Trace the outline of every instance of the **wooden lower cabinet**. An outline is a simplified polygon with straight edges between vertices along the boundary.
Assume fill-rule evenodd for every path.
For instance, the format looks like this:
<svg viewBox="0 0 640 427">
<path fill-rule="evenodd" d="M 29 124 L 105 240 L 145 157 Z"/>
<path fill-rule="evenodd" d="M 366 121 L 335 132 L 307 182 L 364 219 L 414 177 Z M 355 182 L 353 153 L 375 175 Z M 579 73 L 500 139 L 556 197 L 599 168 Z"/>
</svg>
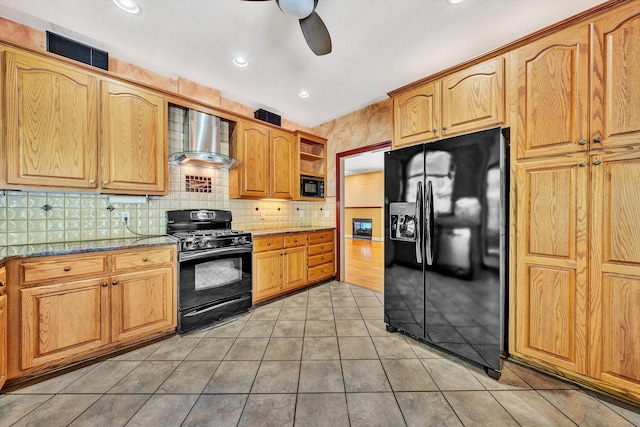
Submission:
<svg viewBox="0 0 640 427">
<path fill-rule="evenodd" d="M 307 250 L 306 245 L 302 247 L 297 247 L 284 250 L 283 263 L 283 269 L 284 273 L 283 284 L 283 290 L 291 290 L 307 284 Z"/>
<path fill-rule="evenodd" d="M 74 359 L 78 353 L 89 352 L 109 344 L 109 317 L 108 308 L 109 288 L 106 279 L 98 278 L 81 281 L 40 286 L 20 290 L 21 328 L 21 370 L 51 365 L 61 361 Z"/>
<path fill-rule="evenodd" d="M 110 289 L 111 340 L 121 342 L 172 328 L 175 308 L 173 302 L 173 267 L 168 267 L 159 269 L 113 276 Z"/>
<path fill-rule="evenodd" d="M 8 375 L 7 362 L 7 328 L 8 324 L 7 303 L 7 295 L 0 295 L 0 390 L 4 384 L 6 380 Z"/>
<path fill-rule="evenodd" d="M 258 302 L 280 294 L 282 290 L 283 275 L 282 266 L 282 250 L 276 250 L 263 253 L 255 253 L 253 256 L 253 303 Z"/>
<path fill-rule="evenodd" d="M 334 275 L 335 271 L 334 256 L 334 230 L 324 231 L 314 232 L 309 234 L 308 263 L 308 278 L 309 282 L 316 282 L 327 279 Z"/>
<path fill-rule="evenodd" d="M 25 259 L 8 261 L 9 283 L 7 294 L 11 308 L 9 312 L 15 319 L 8 327 L 8 379 L 36 375 L 162 335 L 173 331 L 176 324 L 176 291 L 175 246 L 158 247 Z M 51 271 L 49 278 L 35 274 L 42 271 Z M 2 325 L 2 309 L 0 305 L 0 328 Z M 34 281 L 33 277 L 40 277 L 40 281 Z"/>
<path fill-rule="evenodd" d="M 640 146 L 632 149 L 553 158 L 517 164 L 517 246 L 514 323 L 516 339 L 510 350 L 513 356 L 635 402 L 640 402 L 640 276 L 640 228 L 636 217 L 640 207 Z"/>
<path fill-rule="evenodd" d="M 308 285 L 327 279 L 334 274 L 334 251 L 333 240 L 334 230 L 329 231 L 302 233 L 287 233 L 265 236 L 254 236 L 253 275 L 253 302 L 255 303 L 279 296 Z"/>
<path fill-rule="evenodd" d="M 640 229 L 637 218 L 640 211 L 640 146 L 634 150 L 600 154 L 590 157 L 591 180 L 590 243 L 589 324 L 590 330 L 589 376 L 601 381 L 614 392 L 640 403 Z"/>
</svg>

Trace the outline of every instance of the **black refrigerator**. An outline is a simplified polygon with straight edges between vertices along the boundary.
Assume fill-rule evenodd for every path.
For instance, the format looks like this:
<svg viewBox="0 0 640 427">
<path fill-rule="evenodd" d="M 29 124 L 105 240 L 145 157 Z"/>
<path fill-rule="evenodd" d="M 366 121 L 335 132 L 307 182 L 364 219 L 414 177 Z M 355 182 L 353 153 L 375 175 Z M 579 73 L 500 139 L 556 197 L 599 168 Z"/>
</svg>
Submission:
<svg viewBox="0 0 640 427">
<path fill-rule="evenodd" d="M 385 231 L 384 316 L 388 332 L 400 331 L 481 366 L 493 377 L 499 376 L 501 367 L 500 358 L 504 344 L 504 336 L 507 265 L 508 148 L 503 129 L 496 128 L 387 152 L 385 156 Z"/>
</svg>

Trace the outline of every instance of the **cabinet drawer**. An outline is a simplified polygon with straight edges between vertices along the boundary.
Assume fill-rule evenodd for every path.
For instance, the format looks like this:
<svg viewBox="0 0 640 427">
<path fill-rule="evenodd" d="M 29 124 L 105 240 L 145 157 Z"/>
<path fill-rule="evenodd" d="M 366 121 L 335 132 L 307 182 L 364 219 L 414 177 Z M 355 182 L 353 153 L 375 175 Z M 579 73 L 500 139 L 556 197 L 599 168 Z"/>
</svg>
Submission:
<svg viewBox="0 0 640 427">
<path fill-rule="evenodd" d="M 331 277 L 334 273 L 334 262 L 325 264 L 314 267 L 308 269 L 308 281 L 310 282 L 324 278 Z"/>
<path fill-rule="evenodd" d="M 127 253 L 121 253 L 113 255 L 113 271 L 119 271 L 142 267 L 153 267 L 170 263 L 172 260 L 172 250 L 167 248 L 168 249 L 162 249 L 138 251 Z"/>
<path fill-rule="evenodd" d="M 334 234 L 333 230 L 330 231 L 310 233 L 309 236 L 309 244 L 312 245 L 328 242 L 333 242 L 333 238 Z"/>
<path fill-rule="evenodd" d="M 308 250 L 308 254 L 309 256 L 321 254 L 326 253 L 333 252 L 334 248 L 333 242 L 330 242 L 330 243 L 314 245 L 313 246 L 309 246 Z"/>
<path fill-rule="evenodd" d="M 273 250 L 277 249 L 281 249 L 283 246 L 283 240 L 282 236 L 270 236 L 266 237 L 258 237 L 254 238 L 253 242 L 254 248 L 253 247 L 254 252 L 260 252 Z"/>
<path fill-rule="evenodd" d="M 21 271 L 22 283 L 27 284 L 63 278 L 73 278 L 90 275 L 103 274 L 107 272 L 106 255 L 78 258 L 72 257 L 64 258 L 60 258 L 50 261 L 27 262 L 21 263 Z"/>
<path fill-rule="evenodd" d="M 284 246 L 285 248 L 301 246 L 305 246 L 307 241 L 307 237 L 306 234 L 289 234 L 291 235 L 286 235 L 284 238 Z"/>
<path fill-rule="evenodd" d="M 329 253 L 324 253 L 319 255 L 311 256 L 309 257 L 308 262 L 308 267 L 312 267 L 331 262 L 333 262 L 334 258 L 334 256 L 333 252 L 327 252 Z"/>
</svg>

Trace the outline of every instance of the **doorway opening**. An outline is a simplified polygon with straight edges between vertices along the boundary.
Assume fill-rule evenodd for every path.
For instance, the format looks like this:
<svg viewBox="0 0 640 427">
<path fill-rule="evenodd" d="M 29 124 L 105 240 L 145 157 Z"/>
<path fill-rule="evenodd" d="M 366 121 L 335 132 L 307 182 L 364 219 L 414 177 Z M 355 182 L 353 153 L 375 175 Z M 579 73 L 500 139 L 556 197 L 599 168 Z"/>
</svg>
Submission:
<svg viewBox="0 0 640 427">
<path fill-rule="evenodd" d="M 391 141 L 381 143 L 343 152 L 336 154 L 336 175 L 338 256 L 337 277 L 341 281 L 370 289 L 379 292 L 383 292 L 384 280 L 384 153 L 390 150 Z"/>
</svg>

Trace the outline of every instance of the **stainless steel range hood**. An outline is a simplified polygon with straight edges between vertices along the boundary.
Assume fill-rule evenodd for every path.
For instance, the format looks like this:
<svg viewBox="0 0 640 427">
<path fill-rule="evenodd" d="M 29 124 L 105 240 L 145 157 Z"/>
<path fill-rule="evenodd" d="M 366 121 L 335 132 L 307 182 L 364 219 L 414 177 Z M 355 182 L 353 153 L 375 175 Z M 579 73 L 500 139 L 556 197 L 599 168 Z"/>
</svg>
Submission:
<svg viewBox="0 0 640 427">
<path fill-rule="evenodd" d="M 175 153 L 170 156 L 169 160 L 179 164 L 190 165 L 195 165 L 203 167 L 232 169 L 241 163 L 237 160 L 229 157 L 229 142 L 222 143 L 220 135 L 221 123 L 221 119 L 215 116 L 194 110 L 188 110 L 188 124 L 189 144 L 184 151 Z"/>
</svg>

